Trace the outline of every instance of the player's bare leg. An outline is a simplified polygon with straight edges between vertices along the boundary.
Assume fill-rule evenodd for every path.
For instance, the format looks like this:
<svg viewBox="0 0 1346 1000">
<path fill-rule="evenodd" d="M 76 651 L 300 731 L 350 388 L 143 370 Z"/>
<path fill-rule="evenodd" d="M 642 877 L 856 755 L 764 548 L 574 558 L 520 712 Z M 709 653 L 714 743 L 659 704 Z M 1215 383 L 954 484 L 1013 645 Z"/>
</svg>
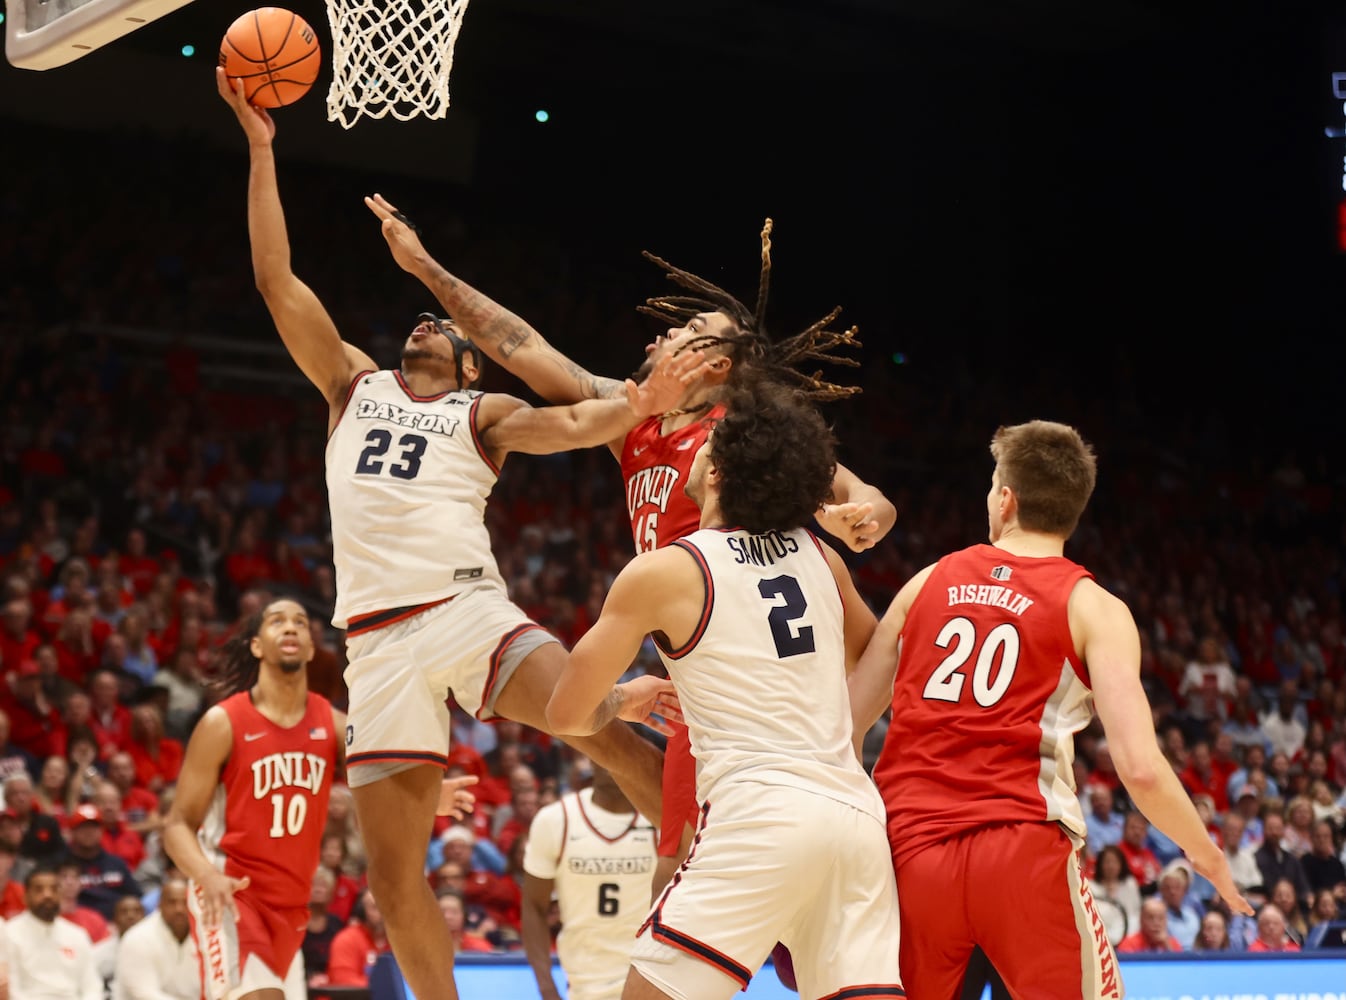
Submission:
<svg viewBox="0 0 1346 1000">
<path fill-rule="evenodd" d="M 678 852 L 674 857 L 658 856 L 652 880 L 652 902 L 656 900 L 671 879 L 673 875 L 686 859 L 689 853 L 694 831 L 690 825 L 684 824 Z"/>
<path fill-rule="evenodd" d="M 662 752 L 623 721 L 616 720 L 590 736 L 566 736 L 563 741 L 608 771 L 637 810 L 657 827 L 662 814 Z M 549 643 L 533 650 L 520 664 L 496 699 L 494 709 L 497 714 L 543 732 L 551 732 L 546 720 L 545 710 L 568 654 L 558 643 Z"/>
<path fill-rule="evenodd" d="M 628 975 L 622 994 L 622 1000 L 671 1000 L 669 995 L 648 981 L 638 972 L 633 968 L 628 971 Z"/>
<path fill-rule="evenodd" d="M 450 935 L 423 870 L 441 790 L 443 770 L 431 765 L 419 765 L 353 789 L 355 808 L 366 850 L 368 883 L 384 919 L 388 939 L 401 971 L 417 1000 L 459 1000 L 452 973 L 453 946 Z"/>
</svg>

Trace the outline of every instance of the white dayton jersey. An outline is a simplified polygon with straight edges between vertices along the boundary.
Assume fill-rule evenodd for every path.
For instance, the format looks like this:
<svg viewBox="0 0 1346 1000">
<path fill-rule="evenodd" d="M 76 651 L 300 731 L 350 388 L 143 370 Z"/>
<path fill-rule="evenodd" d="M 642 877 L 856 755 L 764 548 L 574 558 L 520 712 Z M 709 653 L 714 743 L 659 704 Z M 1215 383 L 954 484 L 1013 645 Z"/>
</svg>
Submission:
<svg viewBox="0 0 1346 1000">
<path fill-rule="evenodd" d="M 364 372 L 352 382 L 345 405 L 326 447 L 326 464 L 337 593 L 333 624 L 346 629 L 351 618 L 441 600 L 486 582 L 505 588 L 493 556 L 483 518 L 486 502 L 500 472 L 485 455 L 474 422 L 482 394 L 472 390 L 451 391 L 428 397 L 412 395 L 399 371 Z"/>
<path fill-rule="evenodd" d="M 530 826 L 524 860 L 524 871 L 538 878 L 553 880 L 561 924 L 557 945 L 558 958 L 566 975 L 570 1000 L 594 1000 L 621 997 L 637 932 L 649 909 L 652 873 L 656 862 L 657 836 L 652 824 L 638 813 L 614 814 L 593 805 L 591 788 L 567 794 L 539 810 Z"/>
<path fill-rule="evenodd" d="M 884 808 L 875 787 L 854 756 L 846 675 L 843 607 L 837 582 L 817 539 L 804 527 L 790 531 L 753 534 L 743 530 L 701 529 L 675 543 L 697 560 L 706 586 L 702 615 L 693 636 L 679 649 L 659 651 L 676 686 L 697 766 L 697 798 L 702 804 L 712 801 L 721 782 L 742 780 L 809 790 L 852 806 L 882 821 Z"/>
</svg>

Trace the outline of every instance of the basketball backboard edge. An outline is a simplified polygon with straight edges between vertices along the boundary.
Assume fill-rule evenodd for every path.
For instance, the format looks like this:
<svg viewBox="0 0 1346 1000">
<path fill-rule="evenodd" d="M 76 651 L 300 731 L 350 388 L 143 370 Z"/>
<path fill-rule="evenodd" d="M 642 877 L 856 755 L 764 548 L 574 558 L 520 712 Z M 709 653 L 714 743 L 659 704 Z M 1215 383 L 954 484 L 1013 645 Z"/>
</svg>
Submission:
<svg viewBox="0 0 1346 1000">
<path fill-rule="evenodd" d="M 5 53 L 9 62 L 16 67 L 34 70 L 46 70 L 74 61 L 94 50 L 192 2 L 192 0 L 66 0 L 59 2 L 36 0 L 11 0 L 6 21 Z M 59 11 L 52 17 L 51 8 Z"/>
</svg>

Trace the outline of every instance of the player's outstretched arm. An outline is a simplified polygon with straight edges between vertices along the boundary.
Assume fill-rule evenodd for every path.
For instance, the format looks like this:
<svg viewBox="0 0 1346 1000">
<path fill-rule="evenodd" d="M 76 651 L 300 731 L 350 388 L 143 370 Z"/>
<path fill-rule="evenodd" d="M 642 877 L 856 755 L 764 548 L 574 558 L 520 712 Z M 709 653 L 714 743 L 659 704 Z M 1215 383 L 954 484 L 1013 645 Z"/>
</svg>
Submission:
<svg viewBox="0 0 1346 1000">
<path fill-rule="evenodd" d="M 619 573 L 605 600 L 599 619 L 572 649 L 546 708 L 547 721 L 555 735 L 591 735 L 615 718 L 648 723 L 651 712 L 665 718 L 681 718 L 671 682 L 651 676 L 642 676 L 624 684 L 614 684 L 636 657 L 647 634 L 662 634 L 676 648 L 689 640 L 694 633 L 706 591 L 696 560 L 679 545 L 640 554 Z"/>
<path fill-rule="evenodd" d="M 380 220 L 382 232 L 398 265 L 422 281 L 455 323 L 456 328 L 493 361 L 523 381 L 534 392 L 550 403 L 567 404 L 595 398 L 616 398 L 623 395 L 623 381 L 594 375 L 555 348 L 529 323 L 451 273 L 426 251 L 418 232 L 405 215 L 378 193 L 365 199 L 366 206 Z"/>
<path fill-rule="evenodd" d="M 513 397 L 493 393 L 484 398 L 478 410 L 477 427 L 483 443 L 494 457 L 509 453 L 548 454 L 577 448 L 598 446 L 623 436 L 640 420 L 674 407 L 686 392 L 687 386 L 703 375 L 707 367 L 703 351 L 689 351 L 663 357 L 642 383 L 625 380 L 625 399 L 587 400 L 570 406 L 532 407 Z"/>
<path fill-rule="evenodd" d="M 232 727 L 228 716 L 222 708 L 214 705 L 199 721 L 190 738 L 176 786 L 174 799 L 163 829 L 163 846 L 170 859 L 202 892 L 201 907 L 203 920 L 208 926 L 219 925 L 226 911 L 238 916 L 232 894 L 247 886 L 249 879 L 232 879 L 216 868 L 201 847 L 197 834 L 212 801 L 222 768 L 232 748 Z"/>
<path fill-rule="evenodd" d="M 1234 912 L 1252 915 L 1253 909 L 1236 887 L 1226 855 L 1212 840 L 1191 799 L 1162 753 L 1155 735 L 1152 712 L 1140 681 L 1140 640 L 1134 620 L 1126 604 L 1090 579 L 1077 583 L 1069 604 L 1071 630 L 1090 675 L 1096 707 L 1119 777 L 1136 807 L 1159 829 L 1180 846 L 1198 872 L 1209 879 Z"/>
<path fill-rule="evenodd" d="M 858 552 L 871 548 L 886 535 L 896 522 L 896 508 L 880 490 L 864 481 L 846 467 L 838 464 L 832 485 L 833 501 L 822 506 L 817 516 L 819 525 L 854 551 Z"/>
<path fill-rule="evenodd" d="M 250 155 L 248 198 L 248 224 L 255 280 L 285 346 L 302 372 L 323 394 L 333 408 L 340 408 L 355 373 L 376 367 L 362 351 L 342 341 L 333 321 L 314 292 L 291 271 L 290 246 L 278 186 L 272 141 L 276 130 L 269 113 L 246 102 L 242 80 L 232 84 L 222 69 L 217 67 L 217 88 L 222 99 L 231 106 L 248 138 Z"/>
</svg>

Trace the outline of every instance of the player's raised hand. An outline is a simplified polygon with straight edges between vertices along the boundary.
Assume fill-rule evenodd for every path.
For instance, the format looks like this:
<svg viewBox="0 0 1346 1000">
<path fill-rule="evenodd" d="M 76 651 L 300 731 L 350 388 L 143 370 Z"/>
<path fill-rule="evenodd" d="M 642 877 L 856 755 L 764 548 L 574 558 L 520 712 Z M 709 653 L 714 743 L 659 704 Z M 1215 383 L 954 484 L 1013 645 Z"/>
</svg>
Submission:
<svg viewBox="0 0 1346 1000">
<path fill-rule="evenodd" d="M 638 385 L 631 378 L 625 381 L 628 405 L 637 416 L 644 418 L 675 408 L 685 395 L 689 387 L 709 371 L 711 366 L 703 351 L 695 350 L 666 355 L 656 363 L 648 376 Z"/>
<path fill-rule="evenodd" d="M 615 687 L 622 699 L 618 717 L 629 722 L 641 723 L 666 736 L 671 736 L 674 732 L 665 720 L 682 721 L 682 716 L 674 685 L 669 680 L 648 675 L 644 675 Z"/>
<path fill-rule="evenodd" d="M 416 274 L 429 257 L 420 239 L 417 227 L 402 213 L 379 193 L 364 199 L 366 205 L 381 222 L 381 230 L 397 264 L 410 273 Z"/>
<path fill-rule="evenodd" d="M 245 83 L 241 80 L 230 80 L 222 67 L 216 67 L 217 89 L 221 97 L 233 109 L 251 144 L 258 145 L 269 145 L 275 137 L 275 124 L 269 113 L 265 110 L 249 103 L 245 96 Z"/>
<path fill-rule="evenodd" d="M 215 871 L 199 882 L 201 918 L 206 927 L 215 927 L 221 924 L 227 912 L 235 921 L 239 917 L 234 894 L 247 888 L 251 880 L 247 877 L 237 879 L 229 877 L 222 872 Z"/>
<path fill-rule="evenodd" d="M 466 789 L 480 780 L 474 775 L 464 775 L 456 777 L 443 779 L 441 786 L 440 796 L 436 811 L 437 816 L 450 816 L 458 820 L 463 820 L 469 812 L 473 811 L 475 804 L 475 795 Z"/>
<path fill-rule="evenodd" d="M 873 547 L 877 542 L 878 522 L 871 517 L 874 507 L 872 502 L 857 503 L 849 502 L 841 504 L 824 504 L 816 515 L 819 525 L 830 534 L 842 541 L 853 551 L 860 552 Z"/>
<path fill-rule="evenodd" d="M 1231 912 L 1238 913 L 1248 916 L 1254 915 L 1254 909 L 1247 899 L 1240 893 L 1234 880 L 1228 860 L 1224 853 L 1220 852 L 1212 865 L 1199 864 L 1194 860 L 1190 859 L 1194 869 L 1211 883 L 1230 908 Z"/>
</svg>

